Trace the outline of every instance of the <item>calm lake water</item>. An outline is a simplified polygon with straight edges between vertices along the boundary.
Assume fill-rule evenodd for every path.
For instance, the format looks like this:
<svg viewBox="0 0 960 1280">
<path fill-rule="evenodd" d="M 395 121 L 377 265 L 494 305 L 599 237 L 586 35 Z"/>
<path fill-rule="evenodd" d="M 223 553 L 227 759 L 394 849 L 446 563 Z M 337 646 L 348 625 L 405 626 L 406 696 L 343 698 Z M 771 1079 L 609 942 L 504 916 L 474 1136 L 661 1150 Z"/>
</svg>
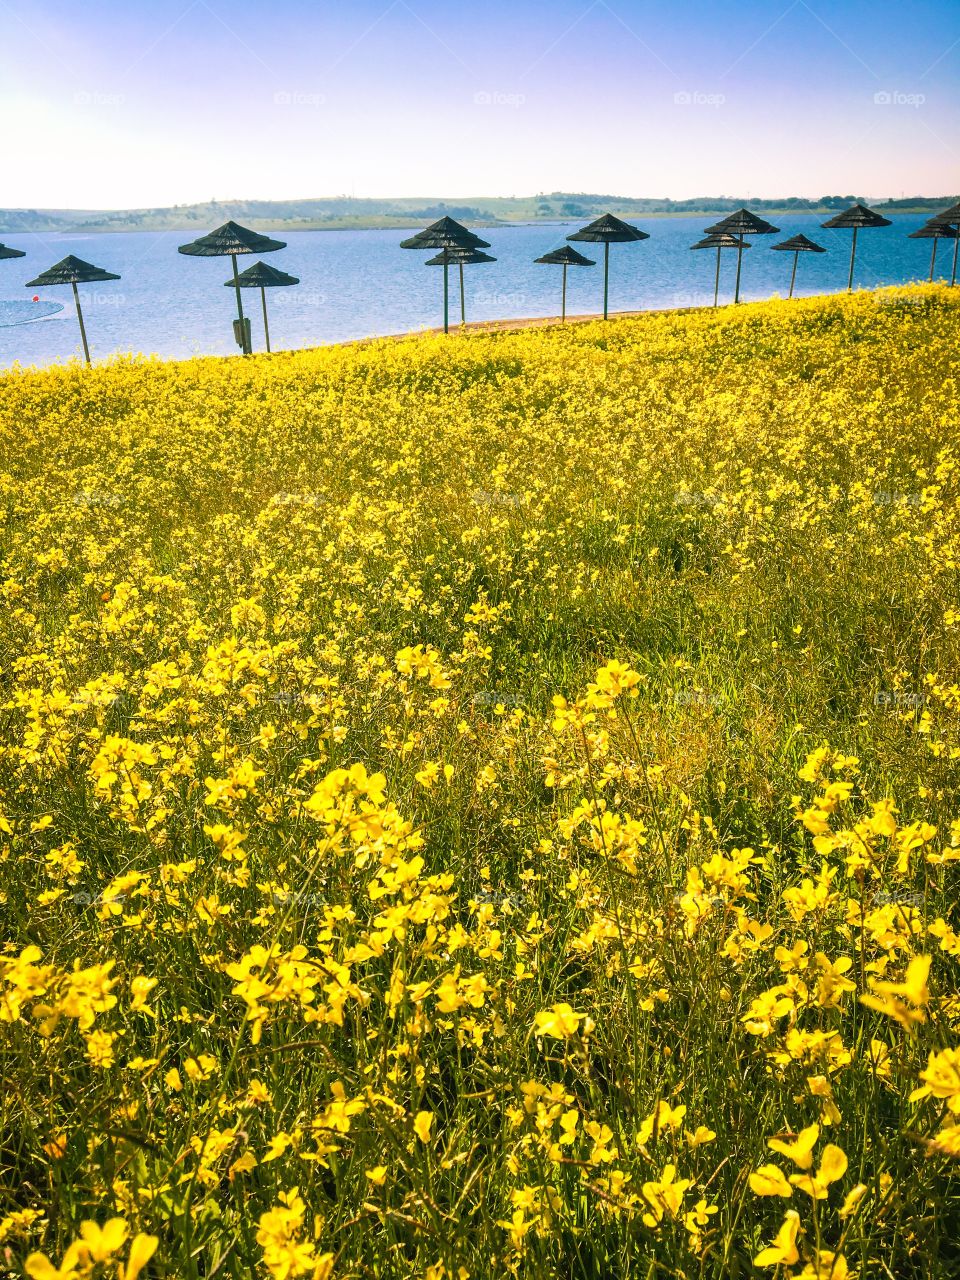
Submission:
<svg viewBox="0 0 960 1280">
<path fill-rule="evenodd" d="M 0 262 L 0 364 L 47 365 L 81 353 L 70 287 L 26 291 L 23 284 L 69 253 L 122 276 L 118 282 L 80 286 L 88 335 L 94 360 L 118 353 L 153 353 L 166 357 L 238 353 L 231 334 L 236 295 L 223 286 L 231 271 L 229 258 L 190 258 L 176 252 L 189 237 L 183 232 L 146 233 L 3 235 L 4 242 L 26 251 L 28 257 Z M 300 286 L 267 291 L 272 349 L 296 348 L 417 330 L 442 324 L 442 270 L 424 266 L 428 253 L 400 250 L 399 243 L 410 231 L 272 232 L 288 242 L 286 249 L 264 256 L 266 262 L 300 278 Z M 715 252 L 689 250 L 713 215 L 635 220 L 651 236 L 645 242 L 611 246 L 611 310 L 690 306 L 712 303 Z M 497 262 L 466 268 L 467 320 L 557 315 L 560 304 L 561 268 L 533 264 L 533 259 L 563 244 L 578 223 L 479 229 Z M 823 230 L 817 215 L 777 216 L 780 236 L 755 237 L 744 257 L 741 296 L 749 301 L 787 293 L 793 255 L 769 251 L 769 245 L 801 231 L 828 249 L 828 253 L 800 255 L 796 291 L 799 295 L 837 291 L 846 286 L 851 232 Z M 931 244 L 906 238 L 930 215 L 894 215 L 893 226 L 859 233 L 855 285 L 866 288 L 927 279 Z M 599 262 L 595 268 L 571 268 L 568 273 L 568 313 L 595 312 L 602 304 L 602 246 L 581 244 L 576 247 Z M 30 323 L 2 327 L 6 302 L 8 320 L 34 295 L 64 304 L 62 313 Z M 252 316 L 254 349 L 264 348 L 259 290 L 244 290 L 244 311 Z M 732 298 L 736 253 L 723 251 L 720 300 Z M 937 277 L 949 276 L 952 245 L 939 242 Z M 451 271 L 451 321 L 459 316 L 455 272 Z M 241 269 L 257 258 L 239 258 Z"/>
</svg>

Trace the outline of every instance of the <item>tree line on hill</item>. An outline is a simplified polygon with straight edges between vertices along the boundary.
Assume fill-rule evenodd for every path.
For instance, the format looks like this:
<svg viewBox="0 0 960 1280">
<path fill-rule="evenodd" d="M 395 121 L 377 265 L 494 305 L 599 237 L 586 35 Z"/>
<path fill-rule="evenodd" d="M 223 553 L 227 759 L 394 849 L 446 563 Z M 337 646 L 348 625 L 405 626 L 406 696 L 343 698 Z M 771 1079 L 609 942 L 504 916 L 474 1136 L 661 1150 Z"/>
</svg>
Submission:
<svg viewBox="0 0 960 1280">
<path fill-rule="evenodd" d="M 235 219 L 257 228 L 286 226 L 290 229 L 331 226 L 410 226 L 448 216 L 458 220 L 482 223 L 588 219 L 608 211 L 624 216 L 727 213 L 747 204 L 758 211 L 813 211 L 838 210 L 858 201 L 867 203 L 867 197 L 854 194 L 773 198 L 706 196 L 680 200 L 661 198 L 632 198 L 606 194 L 552 192 L 529 197 L 483 197 L 461 202 L 415 198 L 394 199 L 339 197 L 285 201 L 249 200 L 212 200 L 206 203 L 116 211 L 45 209 L 0 209 L 0 233 L 192 229 Z M 936 210 L 952 200 L 954 196 L 914 197 L 869 201 L 877 210 Z"/>
</svg>

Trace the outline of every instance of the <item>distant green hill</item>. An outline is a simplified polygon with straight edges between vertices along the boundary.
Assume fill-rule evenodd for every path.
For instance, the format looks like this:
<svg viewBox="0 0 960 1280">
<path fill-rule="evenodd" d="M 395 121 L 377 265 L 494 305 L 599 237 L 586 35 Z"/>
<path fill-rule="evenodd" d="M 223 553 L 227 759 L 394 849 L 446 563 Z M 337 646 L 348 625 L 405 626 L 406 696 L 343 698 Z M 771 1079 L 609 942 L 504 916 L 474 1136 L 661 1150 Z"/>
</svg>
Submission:
<svg viewBox="0 0 960 1280">
<path fill-rule="evenodd" d="M 0 233 L 55 231 L 99 232 L 103 231 L 176 230 L 197 234 L 232 218 L 254 228 L 314 229 L 416 227 L 446 215 L 468 222 L 484 224 L 578 219 L 589 220 L 606 211 L 626 217 L 658 215 L 722 214 L 745 205 L 757 211 L 830 212 L 866 198 L 854 195 L 758 199 L 739 197 L 698 197 L 681 201 L 596 194 L 554 192 L 525 197 L 476 197 L 455 202 L 429 198 L 400 199 L 339 197 L 282 201 L 240 200 L 117 211 L 49 209 L 0 209 Z M 916 197 L 873 202 L 873 207 L 884 210 L 933 212 L 953 202 L 956 196 Z"/>
</svg>

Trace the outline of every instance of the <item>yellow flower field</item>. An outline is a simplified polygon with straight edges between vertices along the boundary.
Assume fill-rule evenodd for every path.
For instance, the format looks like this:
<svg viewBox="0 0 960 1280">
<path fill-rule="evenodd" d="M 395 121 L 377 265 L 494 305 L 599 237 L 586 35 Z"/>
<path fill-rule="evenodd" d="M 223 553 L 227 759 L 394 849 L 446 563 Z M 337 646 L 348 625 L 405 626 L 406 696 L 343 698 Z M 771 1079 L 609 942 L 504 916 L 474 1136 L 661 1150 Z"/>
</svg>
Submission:
<svg viewBox="0 0 960 1280">
<path fill-rule="evenodd" d="M 14 371 L 0 378 L 0 805 L 2 1146 L 0 1272 L 40 1280 L 116 1277 L 488 1280 L 492 1277 L 943 1277 L 960 1275 L 960 314 L 955 290 L 924 287 L 530 331 L 389 342 L 257 358 Z"/>
</svg>

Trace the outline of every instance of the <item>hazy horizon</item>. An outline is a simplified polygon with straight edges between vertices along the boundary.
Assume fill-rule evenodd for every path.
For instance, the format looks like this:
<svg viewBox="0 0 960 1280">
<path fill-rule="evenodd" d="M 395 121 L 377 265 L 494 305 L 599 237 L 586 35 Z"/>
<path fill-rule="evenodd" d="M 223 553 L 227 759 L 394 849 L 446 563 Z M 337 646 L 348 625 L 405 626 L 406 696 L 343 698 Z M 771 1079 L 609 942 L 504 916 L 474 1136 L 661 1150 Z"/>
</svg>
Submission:
<svg viewBox="0 0 960 1280">
<path fill-rule="evenodd" d="M 223 205 L 257 202 L 284 204 L 319 201 L 353 199 L 383 202 L 417 199 L 425 202 L 444 203 L 516 199 L 533 199 L 541 196 L 560 195 L 574 197 L 600 197 L 623 201 L 650 200 L 738 199 L 743 193 L 705 192 L 685 197 L 645 193 L 562 191 L 556 190 L 543 192 L 491 193 L 415 193 L 411 195 L 381 194 L 354 197 L 344 192 L 300 196 L 280 195 L 266 196 L 234 195 L 215 198 L 207 201 L 183 202 L 152 206 L 32 205 L 0 205 L 4 209 L 11 212 L 83 213 L 105 213 L 132 212 L 142 208 L 174 208 L 187 205 L 211 203 Z M 915 197 L 923 200 L 938 199 L 951 200 L 956 198 L 956 191 L 911 191 L 903 195 L 893 192 L 875 193 L 859 193 L 869 202 L 881 203 L 888 200 Z M 807 199 L 800 191 L 770 195 L 758 190 L 745 198 L 761 201 Z M 818 197 L 843 195 L 847 193 L 822 191 Z"/>
</svg>

